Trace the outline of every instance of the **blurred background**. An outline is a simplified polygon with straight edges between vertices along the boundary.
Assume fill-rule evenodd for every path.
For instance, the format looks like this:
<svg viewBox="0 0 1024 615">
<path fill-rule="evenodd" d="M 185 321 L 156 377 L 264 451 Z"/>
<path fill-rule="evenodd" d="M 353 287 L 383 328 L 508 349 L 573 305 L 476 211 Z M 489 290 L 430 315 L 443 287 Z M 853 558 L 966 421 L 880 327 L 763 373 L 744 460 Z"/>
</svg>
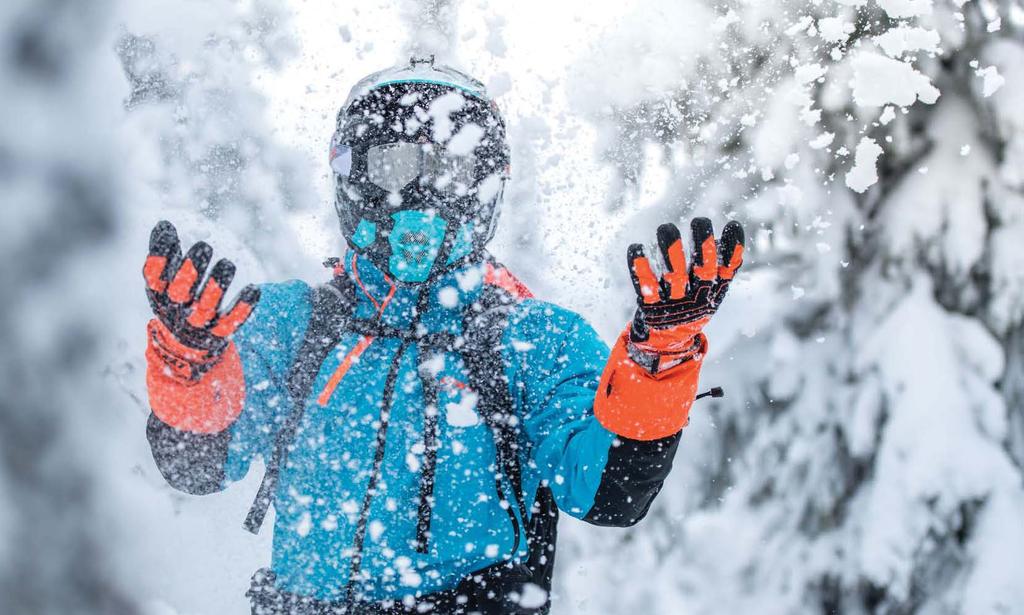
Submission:
<svg viewBox="0 0 1024 615">
<path fill-rule="evenodd" d="M 269 560 L 269 532 L 254 538 L 240 528 L 261 472 L 224 493 L 198 498 L 171 491 L 155 469 L 145 438 L 144 325 L 149 316 L 140 273 L 151 225 L 170 218 L 188 242 L 204 239 L 239 265 L 240 282 L 326 277 L 319 261 L 343 250 L 333 211 L 326 155 L 337 109 L 357 78 L 421 51 L 462 67 L 487 83 L 511 126 L 513 175 L 494 252 L 541 297 L 580 311 L 610 341 L 630 315 L 632 295 L 623 263 L 627 244 L 653 241 L 656 224 L 703 215 L 746 225 L 750 254 L 724 308 L 712 325 L 702 387 L 723 386 L 726 398 L 697 402 L 670 479 L 645 523 L 624 531 L 562 521 L 554 600 L 557 614 L 1024 614 L 1024 5 L 1016 0 L 792 0 L 517 1 L 95 0 L 5 0 L 0 9 L 0 612 L 12 615 L 85 614 L 206 615 L 249 612 L 244 592 L 252 571 Z"/>
</svg>

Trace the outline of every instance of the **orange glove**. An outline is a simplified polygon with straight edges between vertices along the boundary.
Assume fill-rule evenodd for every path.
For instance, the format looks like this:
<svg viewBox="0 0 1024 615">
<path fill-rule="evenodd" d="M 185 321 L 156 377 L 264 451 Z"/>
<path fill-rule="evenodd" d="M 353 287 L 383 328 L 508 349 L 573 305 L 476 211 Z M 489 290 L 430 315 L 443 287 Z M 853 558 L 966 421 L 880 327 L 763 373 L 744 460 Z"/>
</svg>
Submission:
<svg viewBox="0 0 1024 615">
<path fill-rule="evenodd" d="M 674 434 L 684 426 L 697 388 L 700 366 L 708 344 L 702 330 L 721 303 L 736 272 L 742 264 L 744 237 L 742 226 L 734 221 L 726 225 L 720 242 L 716 244 L 711 222 L 706 218 L 696 218 L 691 223 L 693 249 L 690 267 L 686 262 L 679 230 L 674 224 L 662 224 L 657 231 L 658 243 L 666 270 L 659 280 L 639 243 L 630 245 L 627 260 L 638 302 L 633 321 L 614 346 L 602 378 L 595 404 L 595 414 L 604 427 L 617 434 L 638 440 L 653 440 Z"/>
<path fill-rule="evenodd" d="M 176 375 L 188 380 L 197 380 L 218 358 L 229 344 L 229 337 L 249 316 L 260 295 L 259 288 L 253 285 L 245 287 L 230 308 L 219 314 L 219 309 L 227 289 L 235 275 L 235 266 L 230 260 L 222 259 L 215 264 L 201 292 L 197 292 L 212 256 L 212 247 L 201 241 L 192 246 L 183 259 L 176 229 L 170 222 L 161 221 L 152 229 L 148 255 L 143 270 L 149 302 L 158 321 L 150 326 L 150 342 Z"/>
<path fill-rule="evenodd" d="M 208 433 L 222 430 L 239 415 L 244 400 L 244 382 L 240 357 L 229 337 L 249 316 L 260 295 L 259 287 L 246 286 L 230 308 L 221 313 L 219 308 L 227 288 L 234 276 L 236 266 L 222 258 L 213 268 L 201 291 L 197 292 L 212 255 L 212 249 L 204 242 L 196 243 L 183 258 L 176 230 L 170 222 L 160 221 L 151 232 L 149 252 L 143 270 L 149 301 L 156 317 L 148 323 L 147 383 L 152 410 L 163 422 L 179 429 Z"/>
</svg>

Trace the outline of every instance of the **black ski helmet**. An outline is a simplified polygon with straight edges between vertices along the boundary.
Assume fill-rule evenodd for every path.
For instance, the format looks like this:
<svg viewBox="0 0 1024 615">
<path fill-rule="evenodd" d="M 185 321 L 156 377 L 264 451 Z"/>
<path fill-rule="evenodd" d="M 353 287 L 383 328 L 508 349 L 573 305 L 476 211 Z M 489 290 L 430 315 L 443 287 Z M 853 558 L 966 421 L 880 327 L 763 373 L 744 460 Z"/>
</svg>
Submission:
<svg viewBox="0 0 1024 615">
<path fill-rule="evenodd" d="M 477 257 L 494 234 L 499 206 L 509 174 L 509 155 L 503 118 L 481 82 L 451 67 L 434 64 L 434 57 L 412 58 L 408 64 L 368 75 L 354 86 L 338 115 L 329 159 L 335 179 L 335 206 L 344 238 L 352 249 L 367 256 L 380 269 L 404 283 L 422 283 Z"/>
</svg>

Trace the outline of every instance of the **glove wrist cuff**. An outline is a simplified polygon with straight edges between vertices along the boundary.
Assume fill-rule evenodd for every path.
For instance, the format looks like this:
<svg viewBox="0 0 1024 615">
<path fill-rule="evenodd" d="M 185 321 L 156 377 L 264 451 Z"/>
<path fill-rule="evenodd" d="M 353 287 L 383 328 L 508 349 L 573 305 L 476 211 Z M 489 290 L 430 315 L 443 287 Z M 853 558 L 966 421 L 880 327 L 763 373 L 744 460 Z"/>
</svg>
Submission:
<svg viewBox="0 0 1024 615">
<path fill-rule="evenodd" d="M 653 345 L 649 341 L 641 342 L 634 341 L 630 335 L 624 335 L 627 352 L 631 359 L 651 374 L 662 372 L 685 362 L 699 357 L 706 353 L 707 345 L 706 337 L 702 334 L 698 334 L 686 339 L 674 340 L 664 345 Z"/>
<path fill-rule="evenodd" d="M 152 319 L 147 326 L 150 353 L 168 368 L 172 377 L 185 382 L 196 382 L 220 360 L 221 351 L 204 350 L 192 347 L 178 340 L 176 336 L 159 319 Z"/>
</svg>

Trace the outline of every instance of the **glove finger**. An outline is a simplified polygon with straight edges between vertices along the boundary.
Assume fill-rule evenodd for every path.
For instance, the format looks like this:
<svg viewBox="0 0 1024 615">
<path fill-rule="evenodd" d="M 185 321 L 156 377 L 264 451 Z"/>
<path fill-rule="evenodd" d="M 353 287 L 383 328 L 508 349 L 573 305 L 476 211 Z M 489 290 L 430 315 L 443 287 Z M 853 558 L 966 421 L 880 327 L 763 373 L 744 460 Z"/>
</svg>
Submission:
<svg viewBox="0 0 1024 615">
<path fill-rule="evenodd" d="M 158 293 L 163 292 L 167 287 L 171 273 L 169 265 L 177 262 L 180 256 L 180 244 L 175 227 L 169 221 L 160 221 L 151 231 L 148 254 L 143 269 L 143 274 L 149 290 Z"/>
<path fill-rule="evenodd" d="M 649 339 L 650 333 L 650 327 L 646 324 L 645 317 L 641 309 L 636 309 L 630 328 L 630 339 L 634 342 L 641 342 Z"/>
<path fill-rule="evenodd" d="M 723 279 L 715 286 L 713 297 L 713 306 L 716 311 L 723 301 L 728 291 L 731 281 L 728 279 Z"/>
<path fill-rule="evenodd" d="M 720 280 L 731 280 L 742 264 L 744 251 L 745 237 L 742 225 L 736 221 L 731 221 L 724 227 L 719 244 L 719 252 L 721 263 L 718 268 L 718 276 Z"/>
<path fill-rule="evenodd" d="M 717 249 L 714 237 L 713 225 L 709 219 L 704 217 L 698 217 L 691 220 L 691 230 L 693 242 L 691 273 L 696 279 L 704 281 L 712 281 L 716 279 L 718 266 Z"/>
<path fill-rule="evenodd" d="M 196 328 L 202 328 L 209 324 L 216 316 L 225 293 L 234 277 L 236 268 L 230 260 L 221 259 L 214 266 L 187 320 L 188 324 Z"/>
<path fill-rule="evenodd" d="M 168 297 L 175 303 L 186 305 L 192 301 L 195 290 L 212 257 L 212 248 L 204 242 L 200 241 L 190 248 L 168 287 Z"/>
<path fill-rule="evenodd" d="M 214 335 L 220 337 L 227 337 L 234 333 L 245 321 L 250 315 L 260 296 L 260 288 L 254 285 L 247 285 L 240 293 L 238 298 L 225 314 L 220 317 L 210 331 Z"/>
<path fill-rule="evenodd" d="M 641 244 L 631 244 L 627 251 L 627 261 L 631 277 L 637 295 L 645 304 L 660 302 L 659 284 Z"/>
<path fill-rule="evenodd" d="M 657 233 L 659 247 L 668 271 L 662 276 L 668 287 L 668 294 L 670 299 L 681 299 L 685 296 L 688 278 L 686 260 L 679 229 L 675 224 L 667 223 L 659 226 Z"/>
</svg>

